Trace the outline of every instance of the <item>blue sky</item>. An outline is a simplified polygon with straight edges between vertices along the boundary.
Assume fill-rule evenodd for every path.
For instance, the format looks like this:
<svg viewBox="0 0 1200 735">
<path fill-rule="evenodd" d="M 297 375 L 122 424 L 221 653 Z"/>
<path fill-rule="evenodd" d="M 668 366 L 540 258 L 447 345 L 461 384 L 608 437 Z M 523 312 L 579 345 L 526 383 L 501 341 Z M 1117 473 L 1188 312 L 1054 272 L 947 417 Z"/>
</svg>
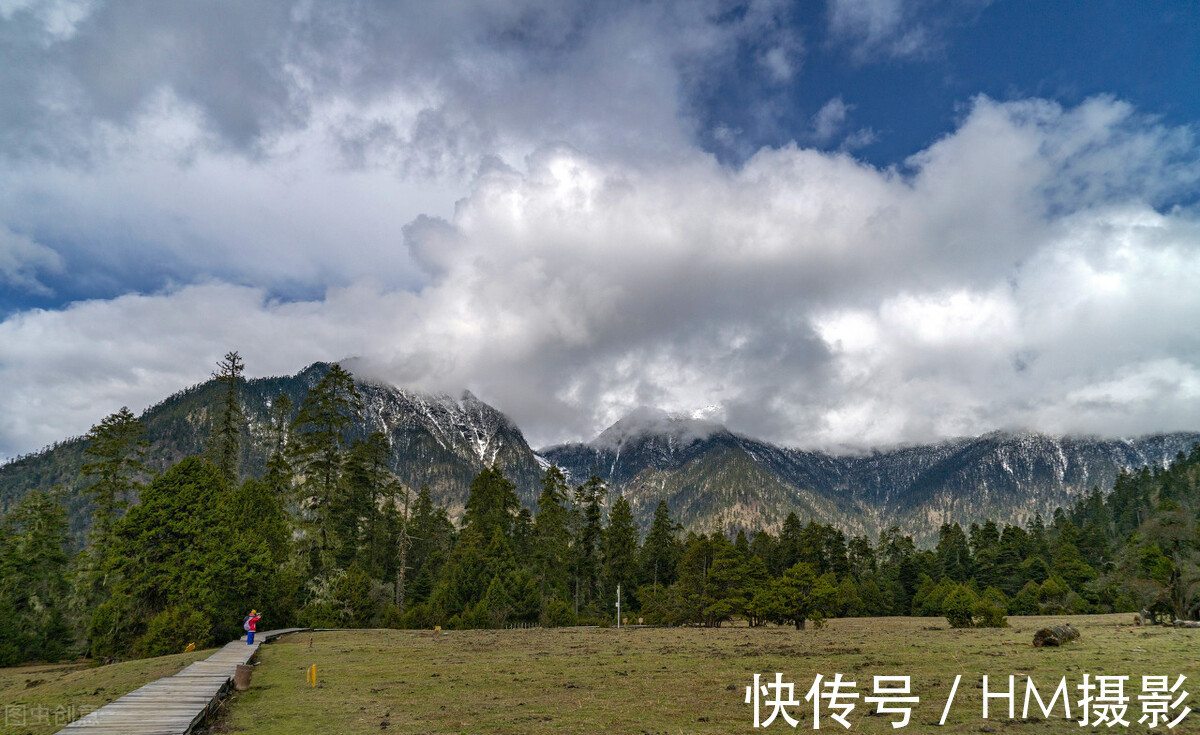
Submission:
<svg viewBox="0 0 1200 735">
<path fill-rule="evenodd" d="M 313 361 L 358 357 L 361 369 L 408 388 L 474 392 L 513 416 L 536 444 L 590 437 L 640 404 L 722 418 L 731 428 L 787 444 L 843 450 L 1015 429 L 1120 435 L 1200 427 L 1200 241 L 1196 212 L 1200 173 L 1200 11 L 1193 3 L 700 0 L 568 4 L 543 0 L 484 0 L 449 3 L 171 3 L 0 0 L 0 383 L 0 456 L 11 456 L 86 429 L 121 404 L 138 410 L 206 376 L 227 349 L 241 349 L 254 376 L 296 371 Z"/>
<path fill-rule="evenodd" d="M 830 33 L 828 7 L 812 13 L 817 4 L 799 4 L 789 19 L 805 43 L 798 70 L 787 83 L 775 83 L 758 66 L 764 49 L 751 43 L 715 85 L 703 84 L 694 103 L 707 131 L 720 125 L 744 131 L 738 147 L 747 151 L 797 140 L 834 148 L 844 140 L 812 141 L 809 121 L 831 99 L 840 97 L 850 108 L 845 126 L 876 131 L 876 140 L 855 150 L 856 156 L 881 168 L 897 164 L 955 128 L 968 101 L 979 93 L 998 100 L 1039 97 L 1074 106 L 1095 95 L 1110 95 L 1134 104 L 1142 113 L 1160 116 L 1170 124 L 1190 125 L 1200 118 L 1200 66 L 1200 11 L 1184 2 L 1041 2 L 943 3 L 861 3 L 867 14 L 872 6 L 911 6 L 878 42 L 867 43 L 859 32 Z M 929 42 L 905 54 L 889 47 L 913 28 L 923 29 Z M 732 163 L 744 156 L 706 135 L 700 139 L 705 148 Z"/>
</svg>

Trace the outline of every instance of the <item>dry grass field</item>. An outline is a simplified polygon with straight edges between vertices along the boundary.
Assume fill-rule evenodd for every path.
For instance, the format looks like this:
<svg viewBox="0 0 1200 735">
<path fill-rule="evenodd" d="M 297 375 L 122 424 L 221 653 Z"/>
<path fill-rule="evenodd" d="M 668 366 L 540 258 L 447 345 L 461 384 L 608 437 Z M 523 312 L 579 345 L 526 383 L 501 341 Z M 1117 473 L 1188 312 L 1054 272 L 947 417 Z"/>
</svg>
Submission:
<svg viewBox="0 0 1200 735">
<path fill-rule="evenodd" d="M 773 681 L 776 671 L 793 684 L 801 706 L 786 709 L 800 723 L 795 731 L 812 730 L 812 709 L 803 699 L 817 674 L 853 680 L 861 697 L 871 695 L 873 676 L 908 675 L 919 701 L 904 732 L 976 733 L 981 732 L 1058 733 L 1093 732 L 1076 724 L 1082 675 L 1128 675 L 1129 727 L 1097 727 L 1096 732 L 1148 732 L 1139 722 L 1141 675 L 1189 676 L 1182 689 L 1194 692 L 1184 703 L 1200 711 L 1200 631 L 1134 627 L 1129 614 L 1062 618 L 1010 618 L 1011 628 L 994 630 L 952 630 L 941 617 L 831 620 L 824 629 L 799 631 L 790 628 L 654 629 L 570 629 L 454 632 L 390 631 L 319 633 L 294 635 L 262 648 L 251 691 L 236 696 L 211 731 L 267 734 L 320 733 L 632 733 L 725 733 L 754 731 L 752 707 L 745 703 L 746 688 L 756 672 Z M 1072 720 L 1063 719 L 1061 704 L 1049 720 L 1032 704 L 1029 720 L 1020 720 L 1027 677 L 1032 677 L 1046 702 L 1063 675 L 1070 687 Z M 1082 631 L 1082 639 L 1061 649 L 1035 649 L 1030 644 L 1035 629 L 1068 620 Z M 990 720 L 981 719 L 982 676 L 987 674 L 994 688 L 1007 689 L 1009 675 L 1017 676 L 1016 720 L 1007 720 L 1007 703 L 994 699 Z M 875 707 L 860 700 L 847 718 L 855 732 L 889 733 L 894 715 L 871 714 Z M 956 675 L 963 675 L 945 726 L 937 726 Z M 1199 711 L 1186 717 L 1172 732 L 1200 733 Z M 822 709 L 821 730 L 838 732 L 844 729 Z M 306 669 L 317 665 L 318 687 L 306 684 Z M 780 717 L 766 731 L 793 731 Z"/>
<path fill-rule="evenodd" d="M 66 721 L 99 707 L 153 680 L 176 673 L 192 662 L 212 655 L 215 651 L 210 649 L 181 654 L 133 661 L 92 668 L 86 662 L 34 665 L 0 669 L 0 733 L 7 735 L 39 735 L 58 732 Z"/>
</svg>

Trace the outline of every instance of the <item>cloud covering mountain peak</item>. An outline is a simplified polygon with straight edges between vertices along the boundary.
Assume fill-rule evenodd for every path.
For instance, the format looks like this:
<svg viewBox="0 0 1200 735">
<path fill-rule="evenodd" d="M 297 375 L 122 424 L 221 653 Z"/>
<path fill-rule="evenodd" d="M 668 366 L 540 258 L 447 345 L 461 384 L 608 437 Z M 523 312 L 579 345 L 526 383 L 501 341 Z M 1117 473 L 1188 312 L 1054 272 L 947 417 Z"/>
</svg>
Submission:
<svg viewBox="0 0 1200 735">
<path fill-rule="evenodd" d="M 655 440 L 664 440 L 677 446 L 684 447 L 696 441 L 704 440 L 717 433 L 728 431 L 721 424 L 692 415 L 672 414 L 657 408 L 640 406 L 600 433 L 591 443 L 594 448 L 619 449 L 629 443 L 644 439 Z"/>
</svg>

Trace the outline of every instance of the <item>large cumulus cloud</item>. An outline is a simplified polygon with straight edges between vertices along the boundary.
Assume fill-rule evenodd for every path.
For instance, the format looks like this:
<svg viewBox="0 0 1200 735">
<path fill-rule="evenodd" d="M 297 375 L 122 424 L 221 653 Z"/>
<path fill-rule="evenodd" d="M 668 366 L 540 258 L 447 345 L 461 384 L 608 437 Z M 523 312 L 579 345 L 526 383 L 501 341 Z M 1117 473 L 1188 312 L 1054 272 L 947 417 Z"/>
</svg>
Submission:
<svg viewBox="0 0 1200 735">
<path fill-rule="evenodd" d="M 0 5 L 0 223 L 16 236 L 52 247 L 62 261 L 43 306 L 214 278 L 265 287 L 288 298 L 309 298 L 368 275 L 395 287 L 414 287 L 424 276 L 407 259 L 401 228 L 420 214 L 448 217 L 481 166 L 496 156 L 515 163 L 543 146 L 564 142 L 606 161 L 670 160 L 690 155 L 697 122 L 689 111 L 690 94 L 749 45 L 777 50 L 776 67 L 799 48 L 779 19 L 789 5 L 779 0 L 666 0 L 585 4 L 526 0 L 437 3 L 356 1 L 332 4 L 293 0 L 205 3 L 106 2 L 87 0 L 10 0 Z M 22 279 L 53 262 L 23 260 Z"/>
<path fill-rule="evenodd" d="M 1190 130 L 1164 127 L 1116 100 L 1101 97 L 1069 110 L 1040 100 L 1001 103 L 979 97 L 965 113 L 957 129 L 898 167 L 880 171 L 852 157 L 790 146 L 763 150 L 735 169 L 693 150 L 644 160 L 565 145 L 540 146 L 522 160 L 485 158 L 451 213 L 413 218 L 403 229 L 404 256 L 418 283 L 398 286 L 386 275 L 357 277 L 314 298 L 279 301 L 262 285 L 230 285 L 222 279 L 12 316 L 0 324 L 1 446 L 10 453 L 78 431 L 121 404 L 145 405 L 180 385 L 202 379 L 225 349 L 240 348 L 254 374 L 292 371 L 313 360 L 355 356 L 360 370 L 409 386 L 434 390 L 469 388 L 511 414 L 537 443 L 590 436 L 638 404 L 685 412 L 714 405 L 731 428 L 793 445 L 853 448 L 1013 428 L 1122 434 L 1197 426 L 1200 421 L 1200 299 L 1200 228 L 1191 199 L 1198 171 L 1196 145 Z"/>
</svg>

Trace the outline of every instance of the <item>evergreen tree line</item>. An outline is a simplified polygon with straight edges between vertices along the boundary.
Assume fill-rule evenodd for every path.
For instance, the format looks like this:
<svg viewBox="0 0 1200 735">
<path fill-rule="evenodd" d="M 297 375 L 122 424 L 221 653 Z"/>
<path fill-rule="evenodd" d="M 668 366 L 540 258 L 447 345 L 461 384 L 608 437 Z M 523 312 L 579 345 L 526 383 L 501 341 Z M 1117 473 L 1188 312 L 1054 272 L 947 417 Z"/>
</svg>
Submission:
<svg viewBox="0 0 1200 735">
<path fill-rule="evenodd" d="M 920 549 L 895 526 L 871 540 L 789 514 L 779 533 L 685 534 L 662 501 L 643 539 L 627 500 L 595 476 L 574 487 L 554 465 L 546 469 L 534 512 L 520 504 L 515 485 L 493 466 L 474 478 L 459 528 L 425 487 L 412 492 L 392 474 L 390 440 L 380 432 L 350 442 L 347 437 L 363 408 L 351 375 L 335 364 L 296 408 L 285 395 L 273 402 L 269 424 L 270 457 L 264 475 L 242 480 L 238 465 L 246 423 L 239 399 L 244 365 L 232 351 L 214 374 L 226 386 L 206 451 L 152 477 L 141 460 L 146 447 L 139 420 L 124 408 L 88 432 L 86 474 L 93 511 L 89 545 L 71 554 L 65 511 L 57 494 L 32 491 L 0 523 L 0 665 L 86 654 L 99 661 L 162 654 L 226 641 L 239 635 L 241 617 L 253 607 L 263 612 L 266 626 L 496 628 L 515 625 L 608 625 L 615 621 L 618 587 L 624 617 L 651 624 L 719 626 L 735 620 L 803 626 L 840 616 L 943 615 L 955 626 L 1003 625 L 1005 615 L 1147 610 L 1166 617 L 1197 618 L 1200 608 L 1200 446 L 1168 467 L 1122 474 L 1106 496 L 1097 489 L 1047 522 L 1040 517 L 1025 525 L 944 524 L 934 549 Z"/>
</svg>

